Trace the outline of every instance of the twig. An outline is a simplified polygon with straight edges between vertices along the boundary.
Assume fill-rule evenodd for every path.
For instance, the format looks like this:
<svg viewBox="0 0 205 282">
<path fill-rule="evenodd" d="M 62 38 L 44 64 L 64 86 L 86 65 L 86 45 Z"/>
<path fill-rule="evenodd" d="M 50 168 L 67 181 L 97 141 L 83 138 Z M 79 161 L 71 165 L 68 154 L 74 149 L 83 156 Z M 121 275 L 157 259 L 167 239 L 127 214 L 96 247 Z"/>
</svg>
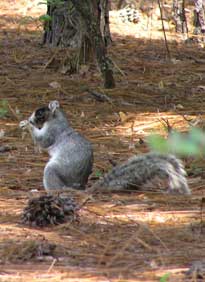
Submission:
<svg viewBox="0 0 205 282">
<path fill-rule="evenodd" d="M 135 240 L 146 249 L 150 251 L 153 251 L 153 248 L 147 243 L 143 240 L 138 237 L 136 237 Z"/>
<path fill-rule="evenodd" d="M 19 122 L 20 119 L 18 115 L 17 115 L 15 111 L 8 102 L 8 107 L 10 111 Z"/>
<path fill-rule="evenodd" d="M 58 259 L 53 259 L 53 260 L 50 266 L 47 271 L 47 273 L 51 273 L 50 272 L 55 264 L 57 260 Z"/>
<path fill-rule="evenodd" d="M 44 70 L 48 68 L 51 63 L 52 63 L 59 51 L 59 49 L 55 50 L 54 54 L 53 54 L 44 66 L 43 68 Z"/>
<path fill-rule="evenodd" d="M 167 250 L 165 251 L 169 251 L 169 249 L 161 238 L 156 234 L 155 233 L 151 228 L 148 228 L 150 227 L 146 225 L 142 226 L 149 231 L 154 237 L 155 238 L 158 240 L 159 240 L 159 241 L 164 248 L 165 249 Z"/>
<path fill-rule="evenodd" d="M 106 265 L 107 267 L 111 267 L 113 264 L 113 262 L 117 261 L 119 258 L 124 256 L 124 253 L 126 249 L 130 247 L 131 244 L 132 246 L 133 241 L 134 241 L 139 238 L 138 237 L 136 233 L 134 233 L 131 237 L 126 240 L 125 243 L 115 254 L 107 263 Z M 145 246 L 145 244 L 147 248 L 149 248 L 147 243 L 145 242 L 141 239 L 140 240 L 141 245 L 143 241 L 143 246 Z"/>
<path fill-rule="evenodd" d="M 171 125 L 170 124 L 169 120 L 162 117 L 162 118 L 159 119 L 159 121 L 165 128 L 168 134 L 172 132 L 173 130 L 173 126 Z"/>
<path fill-rule="evenodd" d="M 200 224 L 201 229 L 200 227 L 201 231 L 201 235 L 203 232 L 204 223 L 203 218 L 203 210 L 205 202 L 205 198 L 203 197 L 202 196 L 201 203 L 200 213 L 201 217 Z"/>
<path fill-rule="evenodd" d="M 87 93 L 92 96 L 96 100 L 100 102 L 108 102 L 112 104 L 112 99 L 105 94 L 104 94 L 90 90 L 88 88 Z"/>
<path fill-rule="evenodd" d="M 163 16 L 163 11 L 162 9 L 160 0 L 158 0 L 158 4 L 160 12 L 160 17 L 161 19 L 163 32 L 164 36 L 165 46 L 167 51 L 167 55 L 169 59 L 170 60 L 171 60 L 171 56 L 168 44 L 165 30 Z"/>
<path fill-rule="evenodd" d="M 191 123 L 191 118 L 190 120 L 185 116 L 187 115 L 182 114 L 181 115 L 186 122 L 190 125 Z"/>
<path fill-rule="evenodd" d="M 183 119 L 187 122 L 190 127 L 195 127 L 200 124 L 203 120 L 201 115 L 199 114 L 196 119 L 190 119 L 190 120 L 184 115 L 182 115 Z"/>
<path fill-rule="evenodd" d="M 116 69 L 117 70 L 118 70 L 120 74 L 124 77 L 126 77 L 125 73 L 121 70 L 117 64 L 113 61 L 114 62 L 112 62 L 114 66 Z"/>
<path fill-rule="evenodd" d="M 78 210 L 81 210 L 89 201 L 93 199 L 94 198 L 90 195 L 87 197 L 86 198 L 81 204 L 78 208 Z"/>
</svg>

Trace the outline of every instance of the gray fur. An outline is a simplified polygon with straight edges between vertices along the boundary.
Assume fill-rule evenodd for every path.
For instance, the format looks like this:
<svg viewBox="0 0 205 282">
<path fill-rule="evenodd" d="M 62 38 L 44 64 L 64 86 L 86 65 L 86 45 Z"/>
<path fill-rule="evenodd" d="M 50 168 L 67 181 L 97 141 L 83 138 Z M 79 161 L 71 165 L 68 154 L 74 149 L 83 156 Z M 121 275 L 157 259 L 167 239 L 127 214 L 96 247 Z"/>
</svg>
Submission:
<svg viewBox="0 0 205 282">
<path fill-rule="evenodd" d="M 118 191 L 123 190 L 150 190 L 157 191 L 157 188 L 162 189 L 168 193 L 191 194 L 191 192 L 188 186 L 186 178 L 186 173 L 183 165 L 181 161 L 174 156 L 167 154 L 149 153 L 142 155 L 138 156 L 134 156 L 129 159 L 125 162 L 121 164 L 116 166 L 101 179 L 94 184 L 91 188 L 91 190 L 100 189 L 105 189 Z"/>
<path fill-rule="evenodd" d="M 34 140 L 34 142 L 42 148 L 47 150 L 50 156 L 49 160 L 45 167 L 44 172 L 43 183 L 46 190 L 73 188 L 76 189 L 84 189 L 89 176 L 92 171 L 93 159 L 93 150 L 90 142 L 72 128 L 71 127 L 64 113 L 60 108 L 58 101 L 51 101 L 47 107 L 40 108 L 43 110 L 43 118 L 38 118 L 37 114 L 38 109 L 31 115 L 27 121 L 23 121 L 20 123 L 20 127 L 29 129 Z"/>
</svg>

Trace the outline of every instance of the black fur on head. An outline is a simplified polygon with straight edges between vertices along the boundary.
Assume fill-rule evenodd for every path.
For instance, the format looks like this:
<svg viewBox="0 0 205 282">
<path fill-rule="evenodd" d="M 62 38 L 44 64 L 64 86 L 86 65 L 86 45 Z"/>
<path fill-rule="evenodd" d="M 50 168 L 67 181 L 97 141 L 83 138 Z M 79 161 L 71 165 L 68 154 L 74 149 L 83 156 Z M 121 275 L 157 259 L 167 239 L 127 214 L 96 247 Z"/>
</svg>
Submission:
<svg viewBox="0 0 205 282">
<path fill-rule="evenodd" d="M 33 122 L 34 123 L 36 127 L 41 128 L 43 125 L 48 119 L 51 112 L 50 111 L 48 107 L 46 106 L 44 107 L 38 108 L 35 112 Z"/>
</svg>

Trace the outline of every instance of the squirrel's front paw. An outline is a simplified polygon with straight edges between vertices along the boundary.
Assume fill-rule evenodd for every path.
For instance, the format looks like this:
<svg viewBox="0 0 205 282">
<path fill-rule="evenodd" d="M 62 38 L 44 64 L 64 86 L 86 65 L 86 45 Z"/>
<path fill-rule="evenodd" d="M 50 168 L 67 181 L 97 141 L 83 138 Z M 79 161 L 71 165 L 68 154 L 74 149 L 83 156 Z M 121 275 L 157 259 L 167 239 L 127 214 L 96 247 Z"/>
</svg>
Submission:
<svg viewBox="0 0 205 282">
<path fill-rule="evenodd" d="M 28 120 L 24 120 L 19 123 L 19 127 L 24 130 L 24 129 L 28 128 L 29 124 L 29 121 Z"/>
</svg>

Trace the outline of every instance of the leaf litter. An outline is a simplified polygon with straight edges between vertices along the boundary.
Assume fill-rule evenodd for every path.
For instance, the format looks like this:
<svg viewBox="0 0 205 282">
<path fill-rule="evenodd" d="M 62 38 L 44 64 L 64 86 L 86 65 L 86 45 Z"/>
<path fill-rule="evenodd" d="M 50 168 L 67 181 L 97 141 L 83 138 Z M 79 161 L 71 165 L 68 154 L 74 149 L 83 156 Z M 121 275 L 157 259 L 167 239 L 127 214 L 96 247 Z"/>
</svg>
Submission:
<svg viewBox="0 0 205 282">
<path fill-rule="evenodd" d="M 161 120 L 167 120 L 175 129 L 186 132 L 190 126 L 183 116 L 189 119 L 204 119 L 204 93 L 205 77 L 203 65 L 204 49 L 196 44 L 186 44 L 173 32 L 173 28 L 167 31 L 172 60 L 168 62 L 161 31 L 161 23 L 154 16 L 151 30 L 146 31 L 146 16 L 137 24 L 123 23 L 115 16 L 115 12 L 111 12 L 111 27 L 114 44 L 108 50 L 115 64 L 115 74 L 117 85 L 116 89 L 106 90 L 101 88 L 102 80 L 94 64 L 75 75 L 62 75 L 54 63 L 48 64 L 56 51 L 40 46 L 42 31 L 37 18 L 42 12 L 42 8 L 32 1 L 33 7 L 28 6 L 26 1 L 15 1 L 11 0 L 0 3 L 1 12 L 0 81 L 1 85 L 0 96 L 1 101 L 6 100 L 9 107 L 0 112 L 7 114 L 0 119 L 1 133 L 1 147 L 10 149 L 2 149 L 0 161 L 1 166 L 0 191 L 0 258 L 0 279 L 14 281 L 158 281 L 169 273 L 169 281 L 191 281 L 192 277 L 187 277 L 187 271 L 195 262 L 202 261 L 205 252 L 204 191 L 204 160 L 184 159 L 190 174 L 189 180 L 193 193 L 191 197 L 178 197 L 146 192 L 116 193 L 101 193 L 91 196 L 81 192 L 72 192 L 68 193 L 82 208 L 79 213 L 79 222 L 66 223 L 56 226 L 40 228 L 28 227 L 21 223 L 21 215 L 28 201 L 34 197 L 44 195 L 42 184 L 42 175 L 47 156 L 44 152 L 37 154 L 28 134 L 23 139 L 18 127 L 19 119 L 26 117 L 37 107 L 55 98 L 60 101 L 69 117 L 72 126 L 92 141 L 95 153 L 95 165 L 88 185 L 92 184 L 101 175 L 112 167 L 111 159 L 116 164 L 134 154 L 148 151 L 146 142 L 142 142 L 149 134 L 155 132 L 167 135 Z M 86 94 L 86 89 L 99 94 L 101 101 Z M 199 168 L 196 176 L 194 171 Z"/>
</svg>

